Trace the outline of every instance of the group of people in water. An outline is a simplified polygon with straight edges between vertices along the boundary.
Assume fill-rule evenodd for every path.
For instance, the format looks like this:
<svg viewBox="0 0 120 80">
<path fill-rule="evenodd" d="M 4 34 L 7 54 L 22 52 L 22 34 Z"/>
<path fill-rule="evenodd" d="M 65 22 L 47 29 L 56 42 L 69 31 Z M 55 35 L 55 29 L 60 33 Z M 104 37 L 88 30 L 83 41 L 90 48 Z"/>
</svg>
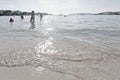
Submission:
<svg viewBox="0 0 120 80">
<path fill-rule="evenodd" d="M 32 10 L 31 15 L 30 22 L 35 22 L 35 12 L 33 11 Z M 12 22 L 10 23 L 14 22 L 14 19 L 13 18 L 10 18 L 9 22 Z M 40 12 L 40 18 L 41 20 L 43 16 Z M 22 14 L 21 17 L 22 21 L 24 18 L 24 16 Z"/>
</svg>

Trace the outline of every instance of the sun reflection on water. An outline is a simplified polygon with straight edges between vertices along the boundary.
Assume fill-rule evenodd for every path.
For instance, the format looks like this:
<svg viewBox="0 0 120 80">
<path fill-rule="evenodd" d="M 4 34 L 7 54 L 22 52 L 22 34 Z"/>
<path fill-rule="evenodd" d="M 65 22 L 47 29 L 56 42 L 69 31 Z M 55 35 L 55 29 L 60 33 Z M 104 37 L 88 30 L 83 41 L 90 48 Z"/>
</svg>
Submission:
<svg viewBox="0 0 120 80">
<path fill-rule="evenodd" d="M 47 17 L 43 19 L 45 20 L 41 22 L 43 22 L 42 25 L 43 25 L 42 32 L 46 37 L 47 35 L 47 39 L 46 39 L 42 42 L 39 43 L 35 48 L 36 54 L 36 58 L 37 58 L 44 59 L 43 58 L 47 59 L 46 57 L 42 56 L 44 54 L 49 55 L 58 53 L 57 52 L 56 46 L 55 48 L 53 41 L 54 41 L 54 38 L 50 35 L 49 34 L 53 32 L 54 29 L 50 26 L 48 26 L 49 24 L 50 22 L 51 24 L 52 18 L 50 17 L 51 18 Z M 42 73 L 43 72 L 41 71 L 45 69 L 41 66 L 37 66 L 39 67 L 35 67 L 37 68 L 35 69 L 38 74 L 38 72 Z M 43 61 L 44 61 L 45 60 L 43 60 Z M 42 58 L 41 58 L 41 57 L 42 57 Z"/>
<path fill-rule="evenodd" d="M 57 51 L 53 44 L 53 39 L 54 41 L 53 37 L 49 37 L 45 42 L 38 44 L 39 45 L 35 48 L 37 53 L 42 54 L 49 54 L 47 55 L 52 54 L 53 54 L 57 52 Z"/>
<path fill-rule="evenodd" d="M 49 16 L 45 17 L 43 23 L 44 27 L 42 31 L 44 35 L 46 35 L 48 37 L 45 41 L 41 43 L 41 42 L 37 45 L 35 49 L 36 49 L 37 53 L 42 54 L 52 54 L 57 52 L 53 44 L 53 40 L 54 40 L 52 36 L 48 35 L 53 32 L 53 28 L 51 26 L 47 26 L 51 23 L 52 20 L 52 17 L 51 16 L 47 17 Z"/>
</svg>

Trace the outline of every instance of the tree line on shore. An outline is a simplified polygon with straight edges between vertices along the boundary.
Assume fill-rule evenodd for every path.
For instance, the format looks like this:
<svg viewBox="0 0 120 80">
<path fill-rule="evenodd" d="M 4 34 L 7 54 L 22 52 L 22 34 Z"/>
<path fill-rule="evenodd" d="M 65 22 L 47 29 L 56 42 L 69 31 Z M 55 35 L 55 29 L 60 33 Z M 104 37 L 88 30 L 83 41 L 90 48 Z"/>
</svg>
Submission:
<svg viewBox="0 0 120 80">
<path fill-rule="evenodd" d="M 116 12 L 105 12 L 99 13 L 96 15 L 120 15 L 120 11 Z"/>
<path fill-rule="evenodd" d="M 23 11 L 25 12 L 17 10 L 16 11 L 8 10 L 0 10 L 0 16 L 6 16 L 19 15 L 30 15 L 31 13 L 32 12 L 27 12 Z M 70 14 L 73 15 L 120 15 L 120 11 L 116 12 L 103 12 L 95 14 L 87 13 L 82 13 Z M 46 15 L 53 15 L 51 14 L 45 13 L 41 13 L 41 14 Z M 35 15 L 39 15 L 40 13 L 41 12 L 37 12 L 36 14 L 35 12 Z"/>
<path fill-rule="evenodd" d="M 0 16 L 6 16 L 19 15 L 30 15 L 32 13 L 30 12 L 23 12 L 18 10 L 14 11 L 10 10 L 0 10 Z M 44 15 L 49 15 L 51 14 L 45 13 L 41 13 Z M 37 15 L 40 13 L 40 12 L 36 13 L 34 14 Z"/>
</svg>

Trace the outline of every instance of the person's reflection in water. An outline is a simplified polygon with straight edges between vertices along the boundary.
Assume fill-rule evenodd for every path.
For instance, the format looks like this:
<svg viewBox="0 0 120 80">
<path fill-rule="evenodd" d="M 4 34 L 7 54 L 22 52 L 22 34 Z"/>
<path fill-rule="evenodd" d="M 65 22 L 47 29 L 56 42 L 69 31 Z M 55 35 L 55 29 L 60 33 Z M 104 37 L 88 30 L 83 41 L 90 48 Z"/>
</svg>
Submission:
<svg viewBox="0 0 120 80">
<path fill-rule="evenodd" d="M 31 25 L 29 29 L 34 29 L 35 27 L 35 23 L 33 22 L 31 22 Z"/>
</svg>

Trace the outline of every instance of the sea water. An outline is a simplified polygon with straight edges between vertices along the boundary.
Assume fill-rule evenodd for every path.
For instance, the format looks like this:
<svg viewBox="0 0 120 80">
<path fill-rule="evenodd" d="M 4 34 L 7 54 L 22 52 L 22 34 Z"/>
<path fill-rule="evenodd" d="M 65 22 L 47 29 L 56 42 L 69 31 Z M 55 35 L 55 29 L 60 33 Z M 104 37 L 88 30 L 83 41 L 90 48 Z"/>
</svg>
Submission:
<svg viewBox="0 0 120 80">
<path fill-rule="evenodd" d="M 120 16 L 114 15 L 72 15 L 66 16 L 46 15 L 41 19 L 40 20 L 40 16 L 35 16 L 35 22 L 30 22 L 30 16 L 24 16 L 24 20 L 21 20 L 20 16 L 0 16 L 0 66 L 3 67 L 18 67 L 25 66 L 40 67 L 43 69 L 46 68 L 52 71 L 57 72 L 63 74 L 67 74 L 75 77 L 82 80 L 120 80 L 119 76 L 120 76 L 120 43 Z M 10 23 L 9 20 L 11 18 L 15 19 L 13 23 Z"/>
</svg>

